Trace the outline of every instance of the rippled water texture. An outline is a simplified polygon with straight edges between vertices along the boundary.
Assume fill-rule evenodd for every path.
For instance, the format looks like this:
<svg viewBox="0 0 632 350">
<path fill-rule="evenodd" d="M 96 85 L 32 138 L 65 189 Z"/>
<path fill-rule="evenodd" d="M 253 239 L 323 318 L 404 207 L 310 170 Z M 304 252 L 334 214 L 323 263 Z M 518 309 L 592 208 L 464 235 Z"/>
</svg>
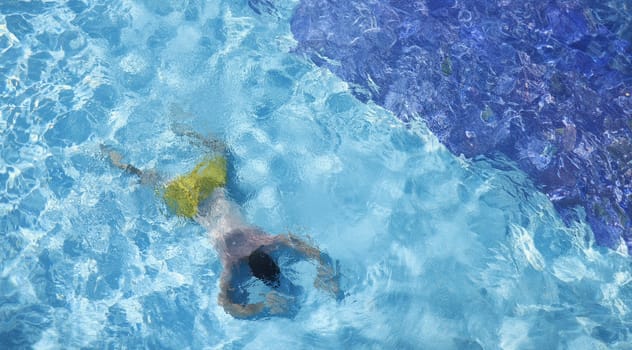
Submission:
<svg viewBox="0 0 632 350">
<path fill-rule="evenodd" d="M 354 94 L 362 100 L 370 99 L 392 111 L 402 120 L 424 120 L 432 132 L 455 154 L 495 156 L 501 152 L 518 164 L 549 197 L 566 220 L 572 221 L 585 215 L 595 234 L 598 243 L 613 248 L 632 249 L 632 67 L 632 1 L 476 1 L 432 0 L 424 1 L 370 0 L 335 2 L 320 0 L 302 0 L 292 20 L 292 30 L 299 42 L 298 49 L 320 65 L 327 67 L 353 86 Z"/>
<path fill-rule="evenodd" d="M 566 225 L 547 196 L 538 191 L 530 178 L 506 160 L 456 157 L 425 126 L 413 120 L 403 123 L 397 115 L 371 101 L 358 101 L 354 86 L 300 54 L 289 24 L 298 2 L 238 1 L 68 1 L 0 1 L 0 349 L 16 348 L 287 349 L 626 349 L 631 341 L 632 275 L 628 256 L 595 244 L 589 224 L 579 219 Z M 219 261 L 202 227 L 170 214 L 153 189 L 107 164 L 99 149 L 102 143 L 121 151 L 126 160 L 144 169 L 157 169 L 166 179 L 184 173 L 206 154 L 203 142 L 180 134 L 188 129 L 222 138 L 232 150 L 232 192 L 248 220 L 271 233 L 291 232 L 310 237 L 340 263 L 346 297 L 339 302 L 308 286 L 296 317 L 236 321 L 217 305 Z"/>
</svg>

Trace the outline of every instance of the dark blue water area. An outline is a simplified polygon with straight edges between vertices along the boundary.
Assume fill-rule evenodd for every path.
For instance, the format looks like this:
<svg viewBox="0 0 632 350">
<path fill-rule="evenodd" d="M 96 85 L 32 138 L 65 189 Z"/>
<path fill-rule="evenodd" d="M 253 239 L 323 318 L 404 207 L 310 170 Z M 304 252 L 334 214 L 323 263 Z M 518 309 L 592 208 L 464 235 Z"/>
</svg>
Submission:
<svg viewBox="0 0 632 350">
<path fill-rule="evenodd" d="M 615 248 L 623 242 L 632 249 L 632 3 L 628 1 L 467 1 L 439 0 L 417 1 L 348 1 L 302 0 L 293 14 L 292 31 L 298 43 L 296 52 L 327 68 L 349 83 L 354 95 L 362 101 L 374 101 L 392 111 L 403 121 L 423 120 L 434 134 L 454 153 L 469 157 L 506 155 L 522 169 L 552 201 L 568 223 L 584 215 L 600 244 Z"/>
</svg>

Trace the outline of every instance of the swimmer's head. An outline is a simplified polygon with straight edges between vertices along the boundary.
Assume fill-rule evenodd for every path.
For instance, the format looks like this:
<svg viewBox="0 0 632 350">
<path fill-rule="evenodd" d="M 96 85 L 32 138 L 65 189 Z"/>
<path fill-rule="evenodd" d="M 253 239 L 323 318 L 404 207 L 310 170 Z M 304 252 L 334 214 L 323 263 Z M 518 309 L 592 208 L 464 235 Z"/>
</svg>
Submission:
<svg viewBox="0 0 632 350">
<path fill-rule="evenodd" d="M 280 284 L 280 270 L 278 266 L 272 258 L 260 248 L 257 248 L 248 258 L 248 264 L 254 276 L 262 281 L 271 288 L 278 288 Z"/>
</svg>

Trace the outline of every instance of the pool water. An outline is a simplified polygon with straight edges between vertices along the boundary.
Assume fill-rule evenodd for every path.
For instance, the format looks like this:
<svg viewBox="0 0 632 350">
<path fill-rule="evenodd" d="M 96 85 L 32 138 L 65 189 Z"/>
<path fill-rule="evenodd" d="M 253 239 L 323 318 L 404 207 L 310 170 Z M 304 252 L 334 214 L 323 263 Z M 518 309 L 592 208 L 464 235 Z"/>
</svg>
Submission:
<svg viewBox="0 0 632 350">
<path fill-rule="evenodd" d="M 0 4 L 0 138 L 0 348 L 43 348 L 262 349 L 627 349 L 631 343 L 632 271 L 627 254 L 596 245 L 589 225 L 581 220 L 565 224 L 550 201 L 509 159 L 465 158 L 449 152 L 421 121 L 405 123 L 375 103 L 358 101 L 348 83 L 297 53 L 289 22 L 297 1 L 168 1 L 136 0 L 5 1 Z M 109 165 L 99 148 L 104 144 L 120 151 L 128 161 L 143 169 L 155 169 L 168 180 L 190 169 L 209 151 L 198 138 L 181 135 L 183 129 L 223 139 L 231 150 L 232 176 L 231 192 L 249 221 L 270 233 L 292 232 L 311 239 L 340 263 L 345 299 L 338 301 L 307 285 L 295 316 L 247 320 L 233 319 L 217 303 L 220 262 L 201 225 L 171 215 L 153 188 Z"/>
</svg>

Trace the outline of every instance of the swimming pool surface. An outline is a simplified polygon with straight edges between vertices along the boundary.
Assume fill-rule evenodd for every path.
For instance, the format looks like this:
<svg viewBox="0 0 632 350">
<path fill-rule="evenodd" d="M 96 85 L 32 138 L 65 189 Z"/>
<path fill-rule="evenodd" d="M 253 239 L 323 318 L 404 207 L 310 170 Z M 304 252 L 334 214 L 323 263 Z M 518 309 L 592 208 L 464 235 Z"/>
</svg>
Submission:
<svg viewBox="0 0 632 350">
<path fill-rule="evenodd" d="M 586 1 L 519 2 L 500 1 L 495 8 L 452 1 L 304 1 L 100 0 L 20 1 L 0 1 L 0 348 L 301 349 L 630 349 L 632 342 L 632 270 L 625 240 L 630 236 L 629 182 L 630 82 L 630 1 L 594 2 Z M 338 302 L 307 284 L 296 316 L 235 320 L 217 304 L 220 262 L 201 225 L 170 214 L 155 190 L 110 165 L 99 148 L 104 144 L 122 152 L 126 160 L 143 169 L 157 169 L 166 179 L 178 176 L 194 166 L 205 154 L 205 145 L 182 130 L 219 137 L 231 148 L 231 192 L 249 221 L 272 233 L 291 232 L 308 237 L 340 263 L 345 298 Z M 596 149 L 599 159 L 574 171 L 589 169 L 595 183 L 580 188 L 576 197 L 557 189 L 575 189 L 542 175 L 548 164 L 558 164 L 560 151 L 590 132 L 595 133 L 594 146 L 604 142 L 618 147 Z M 523 129 L 552 130 L 556 141 L 509 129 L 510 138 L 483 138 L 501 129 L 481 129 L 480 122 L 502 124 L 506 104 L 516 111 L 533 111 Z M 604 122 L 598 128 L 572 118 L 586 108 L 601 108 Z M 525 38 L 524 47 L 492 28 L 514 28 L 513 35 Z M 564 95 L 576 114 L 557 120 Z M 391 48 L 396 44 L 414 51 L 413 58 Z M 394 87 L 409 74 L 420 79 Z M 613 215 L 621 219 L 620 226 L 610 225 Z M 524 18 L 538 17 L 532 28 Z M 542 39 L 547 30 L 555 45 Z M 594 91 L 579 96 L 574 88 Z M 576 200 L 559 202 L 555 194 Z M 528 68 L 501 70 L 519 64 Z"/>
</svg>

